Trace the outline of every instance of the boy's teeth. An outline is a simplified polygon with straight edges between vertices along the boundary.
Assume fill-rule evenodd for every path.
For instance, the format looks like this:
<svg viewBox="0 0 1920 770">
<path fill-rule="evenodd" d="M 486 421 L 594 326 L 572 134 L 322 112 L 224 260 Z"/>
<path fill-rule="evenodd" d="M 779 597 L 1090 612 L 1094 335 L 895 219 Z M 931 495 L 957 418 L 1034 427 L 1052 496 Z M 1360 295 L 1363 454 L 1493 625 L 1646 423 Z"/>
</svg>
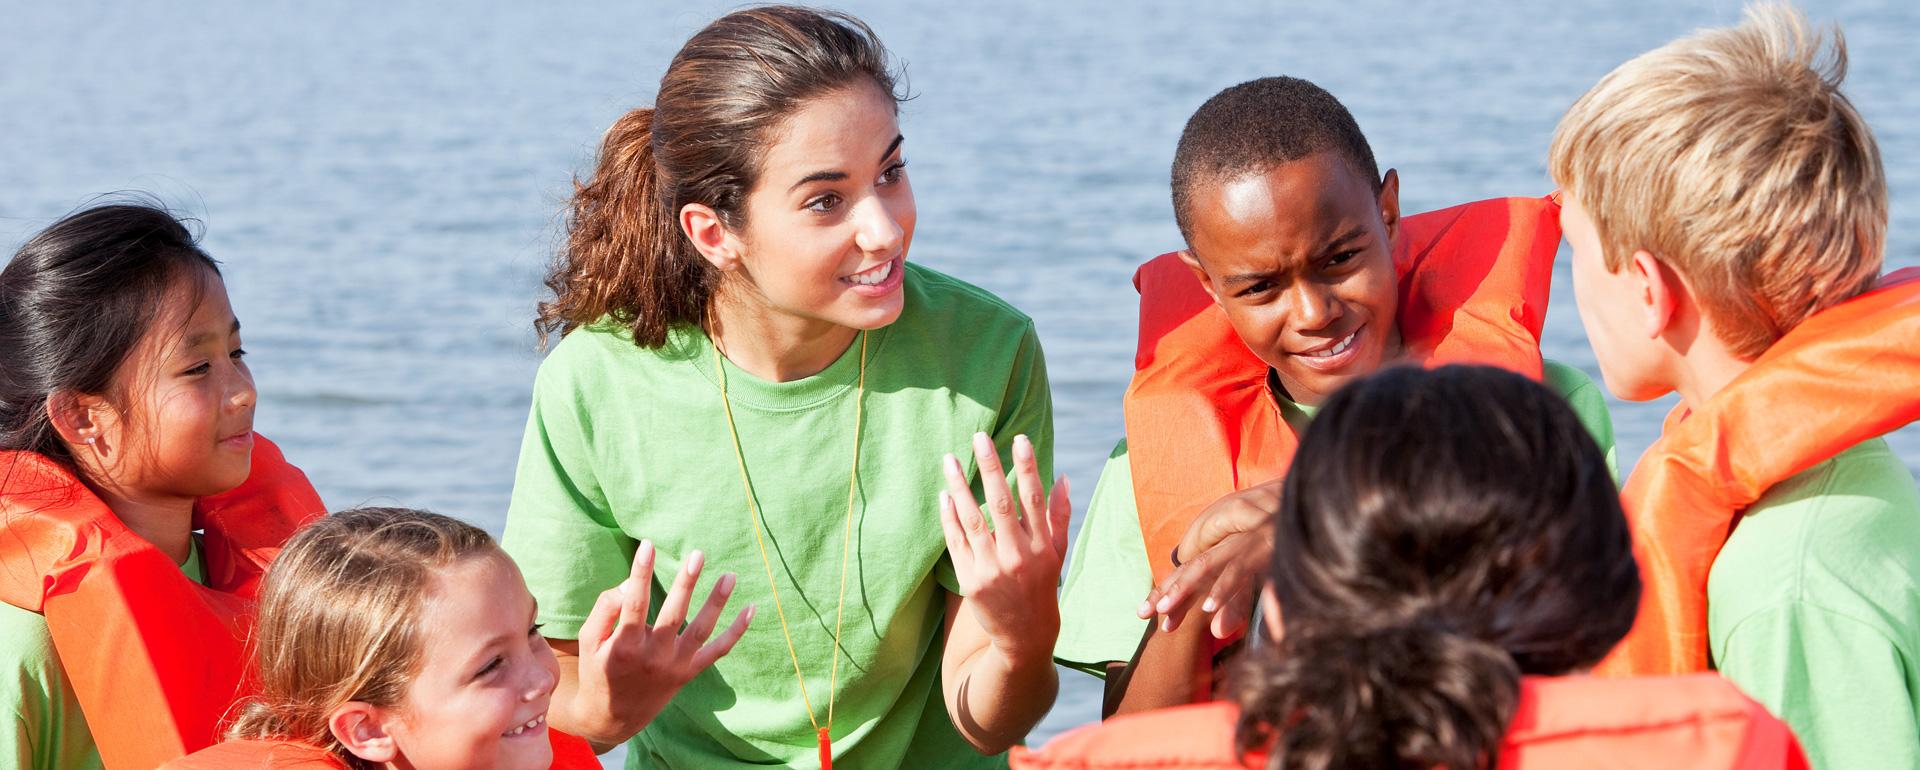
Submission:
<svg viewBox="0 0 1920 770">
<path fill-rule="evenodd" d="M 1329 348 L 1322 351 L 1306 354 L 1310 357 L 1322 358 L 1337 355 L 1343 352 L 1351 346 L 1357 334 L 1357 330 Z"/>
<path fill-rule="evenodd" d="M 849 281 L 861 285 L 877 285 L 890 276 L 892 261 L 890 260 L 874 268 L 848 277 Z"/>
</svg>

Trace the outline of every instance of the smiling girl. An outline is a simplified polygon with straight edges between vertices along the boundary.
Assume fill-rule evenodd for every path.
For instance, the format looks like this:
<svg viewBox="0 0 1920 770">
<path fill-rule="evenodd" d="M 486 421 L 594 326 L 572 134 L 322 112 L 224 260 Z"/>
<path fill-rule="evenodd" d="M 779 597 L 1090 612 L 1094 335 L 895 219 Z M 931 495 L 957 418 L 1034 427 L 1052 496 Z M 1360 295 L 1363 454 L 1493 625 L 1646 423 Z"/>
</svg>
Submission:
<svg viewBox="0 0 1920 770">
<path fill-rule="evenodd" d="M 582 740 L 548 729 L 558 666 L 535 621 L 535 604 L 514 564 L 484 531 L 451 517 L 410 509 L 363 508 L 330 515 L 297 533 L 267 576 L 262 594 L 255 658 L 261 693 L 245 702 L 229 732 L 233 740 L 166 766 L 168 770 L 208 770 L 399 767 L 414 770 L 529 770 L 598 768 L 597 758 Z M 683 633 L 688 586 L 676 587 L 659 628 L 642 623 L 647 574 L 637 568 L 634 581 L 603 592 L 588 623 L 589 657 L 598 668 L 618 659 L 614 668 L 642 678 L 637 689 L 670 694 L 691 675 L 724 654 L 746 628 L 747 612 L 710 642 L 733 580 L 727 575 Z M 605 710 L 602 703 L 575 705 L 577 713 Z"/>
<path fill-rule="evenodd" d="M 986 292 L 906 260 L 916 221 L 894 79 L 883 47 L 865 24 L 846 16 L 778 5 L 731 13 L 696 33 L 666 69 L 654 107 L 632 110 L 607 132 L 597 168 L 572 199 L 566 247 L 547 281 L 555 296 L 540 307 L 541 330 L 564 335 L 538 374 L 504 541 L 526 572 L 546 634 L 560 652 L 560 692 L 610 686 L 577 669 L 574 643 L 599 587 L 626 573 L 642 537 L 658 544 L 658 569 L 670 570 L 697 548 L 742 576 L 738 591 L 775 614 L 656 714 L 595 721 L 555 709 L 552 723 L 606 745 L 630 740 L 629 767 L 990 767 L 1045 714 L 1057 687 L 1049 654 L 1059 625 L 1054 593 L 1064 541 L 1064 498 L 1045 503 L 1041 481 L 1051 464 L 1051 408 L 1043 359 L 1031 320 Z M 949 557 L 937 498 L 950 474 L 1007 523 L 1016 504 L 1002 468 L 1016 468 L 1027 522 L 987 532 L 984 516 L 966 506 L 946 518 L 957 552 Z M 966 460 L 932 461 L 955 447 L 972 445 Z"/>
<path fill-rule="evenodd" d="M 295 528 L 324 510 L 307 479 L 252 429 L 257 396 L 220 271 L 179 220 L 154 205 L 128 204 L 91 208 L 58 221 L 26 243 L 0 273 L 0 482 L 0 673 L 11 685 L 0 689 L 0 765 L 28 768 L 149 768 L 213 742 L 218 720 L 239 692 L 249 601 L 265 565 Z"/>
</svg>

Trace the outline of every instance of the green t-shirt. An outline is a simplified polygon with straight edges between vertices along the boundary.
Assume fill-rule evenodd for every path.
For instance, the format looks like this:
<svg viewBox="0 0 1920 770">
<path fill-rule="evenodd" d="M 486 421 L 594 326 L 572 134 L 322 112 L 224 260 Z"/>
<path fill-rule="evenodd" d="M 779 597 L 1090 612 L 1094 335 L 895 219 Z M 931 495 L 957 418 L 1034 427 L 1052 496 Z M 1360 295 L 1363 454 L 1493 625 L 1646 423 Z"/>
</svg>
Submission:
<svg viewBox="0 0 1920 770">
<path fill-rule="evenodd" d="M 653 609 L 690 550 L 707 554 L 695 606 L 724 571 L 740 575 L 729 611 L 758 604 L 755 621 L 732 652 L 687 685 L 658 718 L 629 744 L 628 767 L 719 768 L 776 765 L 815 767 L 817 746 L 755 536 L 716 380 L 712 342 L 696 329 L 677 330 L 662 349 L 642 350 L 622 331 L 602 325 L 569 333 L 540 367 L 503 539 L 538 600 L 544 635 L 575 638 L 598 594 L 625 579 L 640 538 L 657 544 Z M 1042 352 L 1030 318 L 979 289 L 921 266 L 908 265 L 905 308 L 896 323 L 869 334 L 857 507 L 833 725 L 837 768 L 1004 768 L 1005 756 L 983 757 L 960 737 L 946 712 L 939 681 L 946 598 L 958 592 L 936 511 L 943 454 L 956 453 L 972 471 L 970 439 L 979 430 L 994 436 L 1009 470 L 1011 441 L 1019 433 L 1031 437 L 1045 474 L 1051 475 L 1052 412 Z M 845 354 L 816 376 L 785 383 L 767 382 L 725 363 L 734 419 L 765 525 L 766 547 L 815 713 L 826 722 L 833 633 L 839 595 L 860 345 L 857 339 Z"/>
<path fill-rule="evenodd" d="M 1140 527 L 1125 439 L 1111 453 L 1096 486 L 1070 554 L 1061 596 L 1062 630 L 1055 651 L 1057 662 L 1104 678 L 1107 663 L 1130 661 L 1149 622 L 1137 617 L 1136 610 L 1152 588 L 1151 568 Z M 1617 473 L 1613 428 L 1604 396 L 1592 380 L 1577 368 L 1549 360 L 1544 365 L 1543 382 L 1564 397 L 1604 452 L 1610 469 Z M 1283 418 L 1297 430 L 1303 429 L 1317 409 L 1282 401 Z M 1152 558 L 1167 558 L 1168 554 L 1153 554 Z"/>
<path fill-rule="evenodd" d="M 1920 767 L 1920 495 L 1909 472 L 1884 441 L 1875 438 L 1777 485 L 1742 517 L 1711 568 L 1708 583 L 1708 629 L 1712 657 L 1721 673 L 1786 721 L 1797 734 L 1815 769 Z"/>
<path fill-rule="evenodd" d="M 100 770 L 103 764 L 74 691 L 62 667 L 45 620 L 41 614 L 0 602 L 0 670 L 11 686 L 0 691 L 0 714 L 8 723 L 0 727 L 0 767 L 28 770 Z M 194 582 L 205 582 L 197 541 L 181 569 Z"/>
</svg>

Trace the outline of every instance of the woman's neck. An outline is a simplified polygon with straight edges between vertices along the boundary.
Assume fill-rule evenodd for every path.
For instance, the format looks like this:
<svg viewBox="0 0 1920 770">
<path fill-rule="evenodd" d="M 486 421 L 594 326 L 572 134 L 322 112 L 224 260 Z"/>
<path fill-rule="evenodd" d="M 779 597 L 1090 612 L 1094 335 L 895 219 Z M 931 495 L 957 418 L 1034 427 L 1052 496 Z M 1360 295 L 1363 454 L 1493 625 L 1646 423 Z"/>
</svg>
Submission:
<svg viewBox="0 0 1920 770">
<path fill-rule="evenodd" d="M 827 368 L 845 352 L 858 334 L 858 330 L 818 319 L 803 318 L 771 309 L 756 291 L 749 289 L 722 292 L 714 298 L 713 319 L 709 333 L 728 360 L 755 377 L 774 382 L 787 382 L 812 376 Z"/>
<path fill-rule="evenodd" d="M 88 482 L 88 486 L 129 530 L 153 545 L 177 564 L 185 565 L 191 553 L 192 518 L 194 499 L 168 496 L 153 496 L 136 494 L 116 487 Z"/>
</svg>

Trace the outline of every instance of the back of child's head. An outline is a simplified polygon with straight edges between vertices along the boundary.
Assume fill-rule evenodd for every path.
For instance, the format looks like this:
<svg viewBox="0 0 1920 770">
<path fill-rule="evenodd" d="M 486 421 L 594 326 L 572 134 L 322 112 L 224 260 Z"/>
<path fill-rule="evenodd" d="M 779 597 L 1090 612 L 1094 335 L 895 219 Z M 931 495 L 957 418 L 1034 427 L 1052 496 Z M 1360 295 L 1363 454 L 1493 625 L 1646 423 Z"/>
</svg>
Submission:
<svg viewBox="0 0 1920 770">
<path fill-rule="evenodd" d="M 1371 147 L 1351 114 L 1332 94 L 1307 80 L 1277 75 L 1245 82 L 1224 90 L 1207 100 L 1189 119 L 1179 140 L 1172 167 L 1172 200 L 1176 222 L 1189 246 L 1193 243 L 1191 203 L 1198 186 L 1223 184 L 1325 151 L 1339 152 L 1379 193 L 1382 181 Z"/>
<path fill-rule="evenodd" d="M 409 509 L 363 508 L 332 514 L 304 528 L 288 541 L 268 572 L 263 584 L 254 641 L 259 694 L 245 703 L 228 733 L 230 737 L 290 740 L 328 749 L 350 767 L 370 767 L 339 744 L 329 729 L 329 716 L 336 707 L 354 701 L 385 707 L 399 705 L 422 662 L 420 616 L 423 603 L 434 590 L 436 572 L 470 558 L 505 555 L 485 531 L 447 516 Z"/>
<path fill-rule="evenodd" d="M 66 216 L 27 241 L 0 272 L 0 408 L 0 449 L 33 451 L 75 468 L 74 458 L 53 427 L 48 411 L 48 396 L 62 391 L 119 400 L 126 396 L 119 378 L 133 351 L 163 317 L 166 297 L 182 285 L 198 290 L 206 277 L 220 275 L 215 262 L 202 250 L 183 222 L 156 204 L 139 202 L 101 205 Z"/>
<path fill-rule="evenodd" d="M 1305 434 L 1284 486 L 1270 576 L 1284 626 L 1276 655 L 1256 656 L 1241 683 L 1243 749 L 1271 748 L 1274 768 L 1383 767 L 1478 768 L 1496 752 L 1517 704 L 1521 675 L 1562 675 L 1593 666 L 1629 631 L 1641 587 L 1618 495 L 1603 455 L 1567 404 L 1545 387 L 1505 370 L 1451 365 L 1434 370 L 1395 366 L 1333 394 Z"/>
<path fill-rule="evenodd" d="M 1737 27 L 1701 31 L 1633 59 L 1608 74 L 1570 109 L 1555 132 L 1550 161 L 1553 177 L 1589 212 L 1610 271 L 1617 271 L 1639 250 L 1650 252 L 1680 274 L 1732 353 L 1750 360 L 1809 315 L 1870 289 L 1882 267 L 1887 216 L 1887 191 L 1879 151 L 1868 125 L 1840 89 L 1847 65 L 1845 42 L 1837 27 L 1828 35 L 1811 30 L 1803 16 L 1785 3 L 1751 6 Z"/>
</svg>

